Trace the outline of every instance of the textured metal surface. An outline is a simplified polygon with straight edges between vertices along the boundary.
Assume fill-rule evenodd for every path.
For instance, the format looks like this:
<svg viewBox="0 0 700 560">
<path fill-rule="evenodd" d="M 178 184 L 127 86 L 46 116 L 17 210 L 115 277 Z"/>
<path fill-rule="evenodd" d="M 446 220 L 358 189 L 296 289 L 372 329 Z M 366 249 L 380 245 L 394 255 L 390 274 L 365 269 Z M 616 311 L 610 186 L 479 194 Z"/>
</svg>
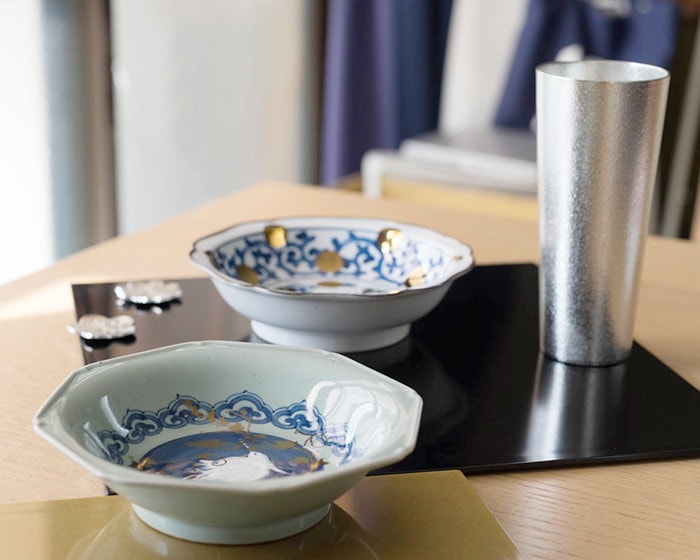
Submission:
<svg viewBox="0 0 700 560">
<path fill-rule="evenodd" d="M 566 363 L 585 365 L 606 365 L 623 361 L 631 351 L 638 286 L 661 139 L 669 78 L 666 70 L 648 65 L 615 61 L 585 61 L 572 63 L 547 63 L 537 68 L 537 126 L 541 261 L 540 284 L 540 332 L 541 350 L 550 357 Z"/>
</svg>

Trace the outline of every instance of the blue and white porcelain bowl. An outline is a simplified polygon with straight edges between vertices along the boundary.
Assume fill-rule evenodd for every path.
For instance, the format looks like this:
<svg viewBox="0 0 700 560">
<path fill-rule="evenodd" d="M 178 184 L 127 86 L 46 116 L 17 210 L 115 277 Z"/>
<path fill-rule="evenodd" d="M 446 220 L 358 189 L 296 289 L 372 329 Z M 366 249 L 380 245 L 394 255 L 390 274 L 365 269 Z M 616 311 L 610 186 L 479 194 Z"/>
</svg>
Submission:
<svg viewBox="0 0 700 560">
<path fill-rule="evenodd" d="M 193 263 L 208 274 L 224 300 L 233 308 L 251 320 L 253 333 L 265 341 L 281 344 L 312 347 L 341 352 L 358 352 L 384 347 L 398 342 L 408 334 L 411 323 L 427 314 L 441 301 L 455 279 L 473 268 L 474 262 L 471 248 L 458 240 L 421 226 L 367 218 L 307 217 L 243 223 L 196 241 L 190 254 Z"/>
<path fill-rule="evenodd" d="M 131 502 L 138 517 L 156 529 L 176 537 L 199 542 L 235 544 L 269 541 L 298 533 L 322 520 L 334 499 L 345 493 L 368 472 L 401 460 L 415 448 L 423 401 L 413 389 L 343 356 L 319 350 L 250 343 L 208 341 L 181 344 L 88 365 L 72 373 L 37 412 L 33 424 L 38 433 Z"/>
</svg>

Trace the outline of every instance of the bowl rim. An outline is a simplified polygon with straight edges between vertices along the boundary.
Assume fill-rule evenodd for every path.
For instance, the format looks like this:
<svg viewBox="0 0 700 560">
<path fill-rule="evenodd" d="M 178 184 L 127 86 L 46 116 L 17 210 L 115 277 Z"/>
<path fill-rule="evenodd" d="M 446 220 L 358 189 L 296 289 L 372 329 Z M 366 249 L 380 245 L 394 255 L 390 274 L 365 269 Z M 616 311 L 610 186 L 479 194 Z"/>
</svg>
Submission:
<svg viewBox="0 0 700 560">
<path fill-rule="evenodd" d="M 322 215 L 305 216 L 304 215 L 278 217 L 267 219 L 256 219 L 239 222 L 198 238 L 193 242 L 189 255 L 191 262 L 215 280 L 238 289 L 274 297 L 313 299 L 319 301 L 342 301 L 355 302 L 359 300 L 369 301 L 378 299 L 411 297 L 449 284 L 475 267 L 474 253 L 471 246 L 454 237 L 450 236 L 430 227 L 414 223 L 374 217 Z M 249 228 L 254 226 L 283 225 L 287 223 L 300 223 L 309 222 L 340 222 L 340 226 L 353 222 L 362 221 L 387 227 L 397 226 L 419 234 L 429 235 L 455 249 L 455 257 L 459 257 L 459 268 L 449 275 L 437 281 L 421 285 L 401 288 L 384 292 L 364 294 L 336 293 L 293 292 L 252 284 L 223 273 L 213 265 L 207 253 L 224 241 L 235 239 L 226 235 L 236 230 Z"/>
<path fill-rule="evenodd" d="M 70 373 L 54 390 L 33 416 L 32 422 L 35 433 L 51 444 L 106 484 L 120 483 L 129 486 L 175 488 L 194 490 L 225 492 L 243 495 L 259 495 L 275 492 L 294 491 L 353 476 L 361 476 L 373 470 L 399 461 L 411 453 L 416 445 L 423 404 L 422 397 L 412 388 L 398 381 L 341 354 L 313 348 L 286 346 L 250 342 L 217 340 L 206 340 L 178 343 L 84 365 Z M 350 462 L 337 465 L 330 469 L 286 477 L 272 478 L 242 482 L 230 482 L 201 479 L 191 480 L 139 471 L 126 465 L 119 465 L 90 452 L 77 442 L 58 421 L 60 401 L 67 398 L 71 387 L 82 379 L 96 375 L 100 369 L 110 368 L 120 363 L 139 360 L 151 356 L 195 348 L 203 349 L 208 347 L 253 348 L 261 352 L 302 353 L 333 357 L 354 366 L 391 385 L 403 395 L 406 405 L 406 421 L 401 425 L 402 437 L 382 456 L 360 457 Z"/>
</svg>

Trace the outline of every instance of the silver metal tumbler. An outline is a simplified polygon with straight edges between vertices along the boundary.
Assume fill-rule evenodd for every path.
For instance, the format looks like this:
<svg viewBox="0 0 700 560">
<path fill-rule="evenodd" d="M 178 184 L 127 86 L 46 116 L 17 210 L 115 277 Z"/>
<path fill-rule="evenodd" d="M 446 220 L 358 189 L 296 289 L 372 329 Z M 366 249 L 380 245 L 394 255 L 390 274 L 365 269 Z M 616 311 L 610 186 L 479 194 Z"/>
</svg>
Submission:
<svg viewBox="0 0 700 560">
<path fill-rule="evenodd" d="M 539 65 L 536 71 L 537 99 L 538 200 L 540 216 L 540 346 L 544 354 L 560 362 L 589 366 L 610 365 L 625 360 L 631 351 L 639 281 L 663 126 L 669 79 L 668 71 L 655 66 L 620 61 L 589 60 L 578 62 L 556 62 Z"/>
</svg>

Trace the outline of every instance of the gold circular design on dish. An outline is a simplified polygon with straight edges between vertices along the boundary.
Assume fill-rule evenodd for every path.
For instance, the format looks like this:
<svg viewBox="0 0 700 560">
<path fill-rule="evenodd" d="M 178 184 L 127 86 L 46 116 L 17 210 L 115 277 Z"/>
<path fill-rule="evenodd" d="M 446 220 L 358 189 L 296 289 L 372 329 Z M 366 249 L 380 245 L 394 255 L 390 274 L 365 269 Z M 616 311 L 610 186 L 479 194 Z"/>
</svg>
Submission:
<svg viewBox="0 0 700 560">
<path fill-rule="evenodd" d="M 377 244 L 383 253 L 388 253 L 400 247 L 404 240 L 404 235 L 400 230 L 392 228 L 387 228 L 380 231 L 377 238 Z"/>
<path fill-rule="evenodd" d="M 257 274 L 254 270 L 249 267 L 245 265 L 237 265 L 236 269 L 239 279 L 250 284 L 255 285 L 259 284 L 259 279 Z"/>
<path fill-rule="evenodd" d="M 274 248 L 279 248 L 284 247 L 287 243 L 287 230 L 283 226 L 277 225 L 269 225 L 264 228 L 264 232 L 268 245 Z"/>
<path fill-rule="evenodd" d="M 334 281 L 326 280 L 328 281 L 320 281 L 318 282 L 318 286 L 325 287 L 330 287 L 335 288 L 343 286 L 342 282 Z"/>
<path fill-rule="evenodd" d="M 327 273 L 336 272 L 341 269 L 344 263 L 342 257 L 338 253 L 331 251 L 324 251 L 320 253 L 316 259 L 316 265 L 321 271 Z"/>
<path fill-rule="evenodd" d="M 426 274 L 420 266 L 410 272 L 405 282 L 406 286 L 411 287 L 422 286 L 425 282 Z"/>
</svg>

